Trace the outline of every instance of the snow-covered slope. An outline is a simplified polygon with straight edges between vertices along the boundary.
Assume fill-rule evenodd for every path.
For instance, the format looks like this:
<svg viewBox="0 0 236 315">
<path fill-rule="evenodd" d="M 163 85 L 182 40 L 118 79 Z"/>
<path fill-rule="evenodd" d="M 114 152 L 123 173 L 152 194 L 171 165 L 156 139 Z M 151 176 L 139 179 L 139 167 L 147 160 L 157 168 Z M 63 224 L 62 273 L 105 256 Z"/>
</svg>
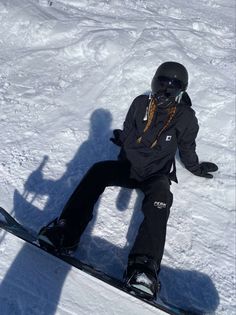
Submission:
<svg viewBox="0 0 236 315">
<path fill-rule="evenodd" d="M 193 1 L 167 0 L 163 2 L 152 0 L 79 0 L 54 0 L 51 6 L 42 6 L 47 1 L 27 0 L 0 0 L 0 120 L 1 124 L 0 143 L 0 203 L 22 223 L 36 230 L 60 213 L 61 209 L 86 170 L 96 161 L 116 158 L 118 150 L 109 140 L 113 128 L 120 128 L 132 99 L 150 89 L 150 81 L 158 65 L 164 61 L 173 60 L 183 63 L 188 69 L 190 77 L 189 92 L 201 126 L 196 146 L 200 160 L 209 160 L 218 164 L 219 170 L 212 180 L 195 177 L 187 171 L 177 162 L 179 185 L 173 184 L 174 202 L 169 220 L 166 247 L 161 275 L 162 285 L 162 296 L 176 305 L 210 313 L 234 315 L 235 308 L 235 147 L 235 2 L 231 0 L 205 0 Z M 139 210 L 142 198 L 140 192 L 108 187 L 96 207 L 94 217 L 81 242 L 80 248 L 76 254 L 80 258 L 111 274 L 121 278 L 127 261 L 127 256 L 142 216 Z M 78 307 L 76 286 L 70 284 L 66 289 L 67 303 L 63 306 L 65 314 L 73 314 L 73 309 Z M 45 293 L 44 276 L 32 280 L 32 286 L 36 286 L 39 298 Z M 0 234 L 0 252 L 7 257 L 8 249 L 13 244 Z M 104 309 L 91 296 L 90 313 L 104 314 Z M 21 306 L 22 312 L 17 309 L 17 302 L 11 301 L 11 307 L 23 315 L 31 300 L 30 295 Z M 17 272 L 23 272 L 24 264 L 19 264 Z M 88 314 L 88 310 L 81 307 L 81 314 Z M 118 307 L 113 313 L 122 314 Z M 0 274 L 5 274 L 5 269 L 1 267 Z M 12 263 L 9 255 L 9 271 Z"/>
</svg>

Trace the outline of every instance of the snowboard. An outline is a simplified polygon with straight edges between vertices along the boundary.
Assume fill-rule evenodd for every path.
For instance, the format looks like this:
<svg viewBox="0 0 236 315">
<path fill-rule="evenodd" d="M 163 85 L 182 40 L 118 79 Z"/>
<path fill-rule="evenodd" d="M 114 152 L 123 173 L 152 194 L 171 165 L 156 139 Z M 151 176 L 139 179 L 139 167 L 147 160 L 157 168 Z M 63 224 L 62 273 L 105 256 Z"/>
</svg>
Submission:
<svg viewBox="0 0 236 315">
<path fill-rule="evenodd" d="M 148 300 L 141 296 L 136 294 L 132 289 L 126 286 L 124 282 L 111 276 L 106 274 L 90 265 L 82 262 L 75 257 L 54 252 L 48 251 L 44 248 L 40 247 L 39 243 L 37 239 L 37 233 L 28 229 L 14 219 L 7 211 L 0 207 L 0 229 L 4 230 L 18 237 L 26 242 L 31 244 L 39 249 L 44 251 L 62 260 L 72 266 L 114 287 L 133 296 L 138 299 L 144 301 L 142 302 L 147 303 L 155 308 L 168 314 L 175 315 L 200 315 L 195 313 L 185 310 L 179 308 L 175 306 L 168 303 L 162 301 L 159 296 L 156 300 Z"/>
</svg>

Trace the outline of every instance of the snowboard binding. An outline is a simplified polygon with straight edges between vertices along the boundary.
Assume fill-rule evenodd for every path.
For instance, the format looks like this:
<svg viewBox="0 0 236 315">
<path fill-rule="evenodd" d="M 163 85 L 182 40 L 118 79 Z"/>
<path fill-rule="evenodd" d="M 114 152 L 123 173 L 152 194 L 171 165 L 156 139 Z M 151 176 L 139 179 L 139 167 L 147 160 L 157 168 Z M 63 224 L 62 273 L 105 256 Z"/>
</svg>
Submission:
<svg viewBox="0 0 236 315">
<path fill-rule="evenodd" d="M 78 243 L 72 243 L 68 241 L 68 233 L 66 229 L 66 224 L 65 220 L 61 220 L 57 218 L 48 223 L 49 224 L 44 227 L 39 231 L 37 239 L 40 247 L 45 250 L 51 253 L 58 255 L 67 255 L 71 256 L 75 251 L 77 249 Z"/>
<path fill-rule="evenodd" d="M 161 288 L 161 284 L 158 275 L 160 269 L 154 260 L 149 258 L 145 256 L 137 256 L 130 259 L 128 263 L 127 271 L 125 273 L 124 278 L 126 285 L 130 292 L 132 292 L 137 295 L 148 300 L 155 300 Z"/>
</svg>

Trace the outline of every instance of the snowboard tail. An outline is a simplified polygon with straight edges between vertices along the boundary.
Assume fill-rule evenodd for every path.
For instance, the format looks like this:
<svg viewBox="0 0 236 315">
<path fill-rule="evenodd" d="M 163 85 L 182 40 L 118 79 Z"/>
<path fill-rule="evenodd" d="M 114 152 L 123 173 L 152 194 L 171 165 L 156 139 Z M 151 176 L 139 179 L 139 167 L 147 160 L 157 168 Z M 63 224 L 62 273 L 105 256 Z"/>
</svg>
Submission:
<svg viewBox="0 0 236 315">
<path fill-rule="evenodd" d="M 126 286 L 124 282 L 120 280 L 108 275 L 103 272 L 98 270 L 92 266 L 82 262 L 75 257 L 62 254 L 50 251 L 45 248 L 40 247 L 37 237 L 37 233 L 26 228 L 15 220 L 7 211 L 0 207 L 0 229 L 4 230 L 18 237 L 26 242 L 31 244 L 39 249 L 44 251 L 62 260 L 72 266 L 118 289 L 129 294 L 161 311 L 168 314 L 175 315 L 200 315 L 186 310 L 184 310 L 164 302 L 158 297 L 157 300 L 150 300 L 137 294 L 133 289 Z"/>
</svg>

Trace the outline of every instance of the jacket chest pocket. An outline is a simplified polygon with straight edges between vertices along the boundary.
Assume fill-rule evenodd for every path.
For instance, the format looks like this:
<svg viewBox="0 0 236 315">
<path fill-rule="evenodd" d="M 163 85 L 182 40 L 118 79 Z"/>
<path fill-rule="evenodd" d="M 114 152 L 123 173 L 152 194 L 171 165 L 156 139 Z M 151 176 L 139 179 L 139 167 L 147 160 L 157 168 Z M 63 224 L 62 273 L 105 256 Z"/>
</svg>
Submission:
<svg viewBox="0 0 236 315">
<path fill-rule="evenodd" d="M 171 151 L 175 149 L 176 149 L 176 134 L 175 130 L 170 130 L 165 132 L 161 135 L 157 144 L 161 150 L 166 151 Z"/>
</svg>

